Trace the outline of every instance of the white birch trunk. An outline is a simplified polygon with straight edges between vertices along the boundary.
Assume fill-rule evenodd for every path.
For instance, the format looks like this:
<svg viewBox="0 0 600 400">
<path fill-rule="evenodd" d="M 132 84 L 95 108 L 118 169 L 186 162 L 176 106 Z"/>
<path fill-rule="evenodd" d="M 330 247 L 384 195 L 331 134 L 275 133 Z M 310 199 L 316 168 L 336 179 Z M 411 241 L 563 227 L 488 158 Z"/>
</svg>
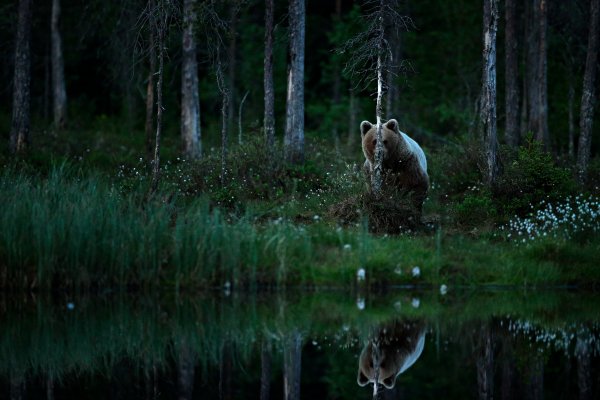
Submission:
<svg viewBox="0 0 600 400">
<path fill-rule="evenodd" d="M 60 0 L 53 0 L 52 4 L 51 23 L 51 54 L 52 76 L 53 110 L 55 128 L 59 129 L 63 128 L 66 122 L 66 104 L 67 100 L 64 75 L 64 65 L 62 47 L 62 42 L 59 27 L 61 9 Z"/>
<path fill-rule="evenodd" d="M 194 34 L 197 19 L 196 4 L 197 0 L 184 0 L 183 5 L 183 23 L 182 46 L 183 50 L 182 61 L 182 83 L 181 134 L 183 146 L 183 152 L 185 156 L 191 159 L 200 159 L 201 153 L 200 102 L 199 104 L 198 81 L 198 68 L 196 56 L 196 42 Z"/>
<path fill-rule="evenodd" d="M 383 77 L 383 59 L 382 59 L 384 47 L 384 18 L 383 11 L 385 4 L 385 0 L 380 0 L 380 11 L 378 15 L 378 19 L 380 36 L 377 46 L 377 90 L 376 113 L 376 121 L 377 125 L 376 132 L 376 143 L 374 159 L 375 163 L 372 170 L 371 183 L 371 187 L 372 193 L 376 199 L 380 199 L 382 194 L 383 176 L 382 170 L 383 154 L 382 125 L 383 99 L 383 90 L 384 86 Z"/>
<path fill-rule="evenodd" d="M 300 164 L 304 162 L 304 63 L 305 41 L 305 0 L 290 0 L 289 10 L 290 28 L 290 66 L 288 71 L 286 115 L 286 130 L 284 140 L 284 156 L 287 162 L 294 164 Z"/>
</svg>

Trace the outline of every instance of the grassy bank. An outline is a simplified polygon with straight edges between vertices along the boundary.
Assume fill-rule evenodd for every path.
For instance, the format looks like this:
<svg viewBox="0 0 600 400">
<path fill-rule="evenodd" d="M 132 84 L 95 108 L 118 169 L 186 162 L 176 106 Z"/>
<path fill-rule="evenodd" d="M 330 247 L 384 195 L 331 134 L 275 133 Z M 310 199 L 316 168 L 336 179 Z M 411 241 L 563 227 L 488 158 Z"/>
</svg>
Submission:
<svg viewBox="0 0 600 400">
<path fill-rule="evenodd" d="M 225 285 L 248 288 L 314 285 L 351 286 L 357 284 L 357 271 L 364 268 L 366 285 L 422 284 L 472 285 L 489 284 L 512 285 L 560 285 L 567 284 L 594 287 L 600 282 L 600 272 L 596 266 L 596 257 L 600 252 L 600 241 L 596 235 L 572 238 L 559 235 L 542 236 L 527 243 L 520 243 L 494 231 L 477 235 L 444 228 L 443 223 L 423 232 L 399 236 L 375 235 L 369 233 L 365 222 L 341 226 L 332 218 L 317 217 L 302 219 L 288 217 L 291 208 L 310 208 L 308 200 L 297 200 L 276 218 L 258 207 L 249 207 L 242 213 L 216 207 L 209 199 L 195 196 L 182 200 L 165 193 L 148 201 L 142 190 L 126 190 L 99 175 L 81 173 L 66 167 L 53 168 L 46 178 L 6 169 L 0 177 L 0 286 L 5 287 L 47 288 L 158 287 L 211 287 Z M 419 274 L 413 273 L 414 267 L 419 267 Z M 281 212 L 283 206 L 274 206 Z"/>
</svg>

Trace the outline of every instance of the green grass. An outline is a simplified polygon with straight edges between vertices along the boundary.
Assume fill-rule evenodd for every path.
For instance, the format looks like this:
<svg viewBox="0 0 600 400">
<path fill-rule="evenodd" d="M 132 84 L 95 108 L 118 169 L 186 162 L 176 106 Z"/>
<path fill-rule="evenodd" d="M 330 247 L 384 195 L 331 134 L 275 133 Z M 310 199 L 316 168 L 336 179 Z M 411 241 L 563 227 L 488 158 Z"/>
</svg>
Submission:
<svg viewBox="0 0 600 400">
<path fill-rule="evenodd" d="M 484 284 L 514 285 L 518 286 L 567 284 L 595 286 L 600 282 L 600 274 L 595 266 L 600 240 L 593 236 L 583 242 L 550 239 L 520 246 L 491 235 L 470 236 L 459 233 L 421 233 L 400 236 L 374 235 L 366 232 L 365 223 L 343 227 L 326 217 L 298 219 L 296 214 L 275 218 L 267 213 L 258 214 L 249 209 L 243 214 L 214 207 L 206 198 L 189 198 L 184 201 L 173 200 L 171 195 L 163 193 L 148 201 L 143 190 L 123 190 L 100 175 L 84 174 L 64 165 L 53 169 L 45 178 L 7 168 L 0 176 L 0 283 L 3 287 L 49 288 L 157 287 L 163 285 L 174 287 L 212 287 L 227 284 L 246 288 L 325 285 L 349 287 L 355 284 L 357 270 L 364 267 L 369 285 L 387 286 L 397 284 L 447 284 L 469 286 Z M 418 265 L 422 275 L 413 278 L 411 269 Z M 301 199 L 295 207 L 307 206 Z"/>
</svg>

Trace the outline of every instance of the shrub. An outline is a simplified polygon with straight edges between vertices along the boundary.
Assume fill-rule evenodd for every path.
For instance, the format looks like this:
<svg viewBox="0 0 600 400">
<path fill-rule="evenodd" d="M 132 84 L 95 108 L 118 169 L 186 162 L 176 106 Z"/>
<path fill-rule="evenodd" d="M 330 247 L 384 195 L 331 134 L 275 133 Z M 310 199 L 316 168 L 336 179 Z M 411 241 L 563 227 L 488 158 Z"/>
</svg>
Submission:
<svg viewBox="0 0 600 400">
<path fill-rule="evenodd" d="M 487 189 L 480 190 L 474 185 L 469 192 L 465 196 L 463 200 L 456 205 L 455 210 L 455 215 L 458 223 L 467 226 L 473 226 L 481 224 L 494 219 L 496 217 L 497 211 L 490 193 Z"/>
<path fill-rule="evenodd" d="M 532 205 L 537 205 L 544 201 L 553 202 L 572 194 L 577 187 L 570 171 L 555 164 L 551 155 L 543 150 L 541 143 L 532 139 L 531 134 L 526 143 L 518 151 L 516 158 L 505 166 L 505 170 L 493 192 L 493 197 L 501 217 L 506 218 L 516 215 L 523 216 L 531 210 Z"/>
</svg>

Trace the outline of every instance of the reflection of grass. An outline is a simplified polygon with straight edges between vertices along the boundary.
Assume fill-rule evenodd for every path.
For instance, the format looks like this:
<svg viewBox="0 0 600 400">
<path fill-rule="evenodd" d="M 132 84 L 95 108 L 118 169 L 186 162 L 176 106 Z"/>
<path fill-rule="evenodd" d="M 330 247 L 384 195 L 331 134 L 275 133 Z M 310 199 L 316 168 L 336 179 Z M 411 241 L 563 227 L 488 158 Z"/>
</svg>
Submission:
<svg viewBox="0 0 600 400">
<path fill-rule="evenodd" d="M 55 169 L 44 179 L 7 170 L 0 177 L 0 256 L 0 286 L 35 287 L 155 287 L 163 283 L 178 287 L 206 287 L 226 284 L 249 287 L 305 285 L 352 286 L 358 269 L 364 267 L 368 284 L 380 286 L 398 284 L 490 284 L 537 285 L 570 283 L 592 285 L 600 282 L 594 263 L 598 252 L 598 239 L 592 236 L 588 241 L 572 242 L 552 238 L 525 246 L 515 246 L 500 239 L 476 238 L 455 235 L 373 236 L 363 227 L 334 227 L 327 221 L 292 222 L 283 218 L 273 219 L 258 218 L 249 211 L 242 217 L 220 212 L 203 199 L 195 199 L 181 205 L 161 195 L 151 201 L 143 201 L 143 192 L 121 193 L 99 176 L 83 176 L 64 167 Z M 420 267 L 421 277 L 413 277 L 410 272 L 415 265 Z M 568 264 L 575 253 L 575 265 Z"/>
<path fill-rule="evenodd" d="M 597 322 L 600 298 L 593 296 L 577 296 L 566 292 L 532 293 L 507 291 L 459 293 L 440 298 L 435 292 L 417 293 L 398 292 L 383 296 L 367 295 L 365 310 L 358 310 L 353 297 L 342 293 L 292 293 L 269 296 L 220 298 L 212 297 L 145 298 L 137 297 L 75 298 L 73 310 L 67 310 L 66 299 L 43 298 L 22 303 L 14 299 L 5 298 L 0 303 L 2 329 L 0 333 L 0 374 L 5 375 L 10 371 L 30 374 L 41 372 L 58 378 L 66 373 L 96 372 L 107 373 L 124 358 L 131 359 L 138 368 L 154 365 L 160 368 L 178 354 L 177 346 L 184 342 L 196 355 L 202 369 L 218 364 L 223 343 L 230 343 L 236 363 L 246 364 L 263 339 L 271 341 L 276 348 L 281 346 L 281 339 L 287 332 L 298 330 L 306 341 L 315 339 L 323 345 L 350 345 L 358 355 L 363 340 L 371 333 L 374 327 L 393 318 L 422 318 L 430 328 L 437 327 L 443 332 L 452 333 L 473 321 L 488 320 L 495 317 L 527 320 L 541 328 L 559 329 L 588 322 Z M 411 305 L 413 297 L 421 299 L 417 309 Z"/>
</svg>

